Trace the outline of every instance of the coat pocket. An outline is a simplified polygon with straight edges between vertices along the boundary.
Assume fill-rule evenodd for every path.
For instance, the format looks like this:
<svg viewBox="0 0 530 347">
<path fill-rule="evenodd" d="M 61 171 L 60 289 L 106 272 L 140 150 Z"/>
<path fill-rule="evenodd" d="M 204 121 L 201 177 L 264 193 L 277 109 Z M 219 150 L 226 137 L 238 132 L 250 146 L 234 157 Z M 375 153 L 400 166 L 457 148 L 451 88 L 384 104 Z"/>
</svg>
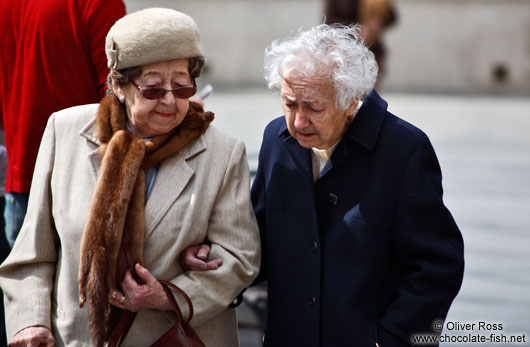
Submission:
<svg viewBox="0 0 530 347">
<path fill-rule="evenodd" d="M 384 258 L 388 257 L 390 253 L 392 236 L 391 231 L 380 227 L 366 221 L 356 209 L 352 209 L 345 214 L 343 218 L 343 226 L 345 230 L 340 235 L 341 239 L 340 244 L 344 246 L 347 245 L 350 251 L 357 256 L 366 260 L 375 260 L 379 263 Z"/>
</svg>

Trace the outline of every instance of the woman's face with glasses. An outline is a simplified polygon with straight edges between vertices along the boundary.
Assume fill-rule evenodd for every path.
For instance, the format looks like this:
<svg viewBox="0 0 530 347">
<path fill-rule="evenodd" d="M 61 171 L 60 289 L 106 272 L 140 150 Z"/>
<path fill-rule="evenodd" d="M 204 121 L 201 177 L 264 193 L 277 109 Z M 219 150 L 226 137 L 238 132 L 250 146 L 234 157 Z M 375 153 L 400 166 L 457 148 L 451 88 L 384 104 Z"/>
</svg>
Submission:
<svg viewBox="0 0 530 347">
<path fill-rule="evenodd" d="M 142 74 L 123 88 L 113 87 L 115 94 L 125 99 L 128 119 L 129 124 L 136 136 L 143 138 L 152 137 L 169 132 L 179 125 L 186 116 L 189 106 L 189 97 L 195 93 L 195 87 L 189 74 L 188 69 L 189 59 L 176 59 L 173 60 L 149 64 L 142 66 Z"/>
</svg>

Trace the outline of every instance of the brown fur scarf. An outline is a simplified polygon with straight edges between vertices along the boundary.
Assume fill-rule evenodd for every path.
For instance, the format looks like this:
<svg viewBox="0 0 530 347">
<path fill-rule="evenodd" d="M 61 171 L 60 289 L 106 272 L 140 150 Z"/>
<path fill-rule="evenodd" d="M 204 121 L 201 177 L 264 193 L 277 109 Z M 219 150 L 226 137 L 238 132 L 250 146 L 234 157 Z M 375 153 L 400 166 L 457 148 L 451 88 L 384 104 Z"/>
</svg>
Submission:
<svg viewBox="0 0 530 347">
<path fill-rule="evenodd" d="M 127 269 L 134 273 L 134 264 L 143 262 L 145 186 L 145 173 L 144 169 L 157 164 L 176 153 L 205 131 L 214 117 L 213 112 L 204 112 L 200 105 L 190 102 L 190 108 L 183 122 L 175 129 L 169 133 L 157 136 L 148 142 L 134 136 L 126 130 L 126 110 L 114 95 L 107 95 L 102 100 L 96 117 L 97 135 L 102 144 L 100 148 L 101 168 L 92 198 L 89 214 L 82 237 L 79 272 L 78 278 L 80 308 L 87 302 L 88 308 L 91 334 L 94 346 L 104 346 L 110 337 L 119 315 L 119 309 L 110 305 L 109 300 L 112 291 L 119 286 Z"/>
</svg>

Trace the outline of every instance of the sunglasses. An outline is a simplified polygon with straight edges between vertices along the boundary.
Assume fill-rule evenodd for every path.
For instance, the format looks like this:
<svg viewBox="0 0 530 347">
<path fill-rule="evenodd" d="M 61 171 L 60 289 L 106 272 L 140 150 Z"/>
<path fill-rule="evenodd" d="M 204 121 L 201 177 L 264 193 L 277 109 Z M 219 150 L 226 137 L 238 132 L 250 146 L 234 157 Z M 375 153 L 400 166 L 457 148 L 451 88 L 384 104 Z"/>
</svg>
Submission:
<svg viewBox="0 0 530 347">
<path fill-rule="evenodd" d="M 175 97 L 181 99 L 186 99 L 192 96 L 196 93 L 196 86 L 186 86 L 168 90 L 163 88 L 158 87 L 152 88 L 146 88 L 144 89 L 140 87 L 131 79 L 132 84 L 138 89 L 141 95 L 147 99 L 152 100 L 157 100 L 165 96 L 166 92 L 172 92 Z"/>
</svg>

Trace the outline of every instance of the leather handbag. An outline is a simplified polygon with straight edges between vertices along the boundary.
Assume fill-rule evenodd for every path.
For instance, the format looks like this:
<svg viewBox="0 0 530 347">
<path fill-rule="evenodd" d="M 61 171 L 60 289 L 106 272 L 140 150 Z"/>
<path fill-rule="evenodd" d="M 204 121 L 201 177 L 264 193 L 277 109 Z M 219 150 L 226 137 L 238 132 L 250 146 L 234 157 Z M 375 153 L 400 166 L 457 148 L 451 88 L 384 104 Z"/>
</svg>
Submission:
<svg viewBox="0 0 530 347">
<path fill-rule="evenodd" d="M 167 347 L 171 346 L 180 347 L 205 347 L 205 346 L 189 323 L 193 315 L 193 306 L 191 301 L 185 292 L 171 282 L 160 280 L 163 288 L 177 315 L 177 321 L 174 326 L 155 342 L 151 347 Z M 178 292 L 186 300 L 189 309 L 189 313 L 186 321 L 183 321 L 182 314 L 175 300 L 168 287 L 169 287 Z"/>
<path fill-rule="evenodd" d="M 177 323 L 149 347 L 206 347 L 189 323 L 193 315 L 193 306 L 191 301 L 185 292 L 180 288 L 168 281 L 159 280 L 173 308 L 177 315 Z M 124 311 L 117 326 L 112 335 L 107 346 L 110 347 L 118 347 L 126 336 L 135 318 L 136 314 L 128 311 Z M 169 288 L 173 289 L 181 295 L 186 300 L 189 310 L 188 318 L 184 321 L 180 310 Z"/>
</svg>

